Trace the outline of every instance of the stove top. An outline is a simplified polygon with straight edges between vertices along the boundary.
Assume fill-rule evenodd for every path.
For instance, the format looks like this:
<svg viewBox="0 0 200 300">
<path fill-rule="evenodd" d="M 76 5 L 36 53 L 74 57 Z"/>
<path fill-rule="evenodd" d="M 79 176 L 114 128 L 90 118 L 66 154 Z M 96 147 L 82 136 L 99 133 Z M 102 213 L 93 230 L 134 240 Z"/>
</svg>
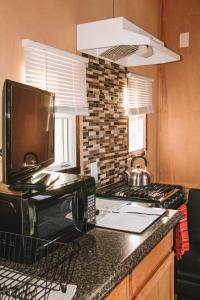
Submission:
<svg viewBox="0 0 200 300">
<path fill-rule="evenodd" d="M 97 197 L 102 197 L 124 199 L 132 201 L 154 203 L 153 207 L 154 206 L 169 208 L 177 208 L 180 204 L 184 203 L 184 194 L 183 187 L 178 185 L 174 185 L 157 183 L 151 183 L 150 185 L 143 187 L 132 187 L 128 186 L 125 182 L 121 181 L 105 187 L 97 189 Z"/>
</svg>

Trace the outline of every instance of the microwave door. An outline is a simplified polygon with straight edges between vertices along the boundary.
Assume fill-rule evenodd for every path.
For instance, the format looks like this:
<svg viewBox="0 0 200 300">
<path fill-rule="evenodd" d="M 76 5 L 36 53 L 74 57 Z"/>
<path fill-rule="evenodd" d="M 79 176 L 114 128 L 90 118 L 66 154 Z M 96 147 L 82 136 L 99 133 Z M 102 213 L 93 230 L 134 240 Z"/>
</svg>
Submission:
<svg viewBox="0 0 200 300">
<path fill-rule="evenodd" d="M 70 194 L 61 195 L 61 197 L 57 197 L 53 199 L 47 199 L 43 201 L 37 206 L 36 211 L 37 215 L 35 227 L 36 227 L 35 233 L 39 238 L 50 239 L 54 238 L 58 238 L 64 234 L 69 234 L 73 231 L 77 232 L 81 232 L 83 228 L 84 211 L 84 207 L 80 207 L 80 205 L 83 205 L 83 201 L 78 197 L 78 193 L 74 192 Z M 39 196 L 33 197 L 35 198 Z"/>
<path fill-rule="evenodd" d="M 66 194 L 62 196 L 55 199 L 46 199 L 45 203 L 37 205 L 36 212 L 37 216 L 35 225 L 37 237 L 47 239 L 53 239 L 58 237 L 74 226 L 73 213 L 72 214 L 73 202 L 73 194 Z"/>
</svg>

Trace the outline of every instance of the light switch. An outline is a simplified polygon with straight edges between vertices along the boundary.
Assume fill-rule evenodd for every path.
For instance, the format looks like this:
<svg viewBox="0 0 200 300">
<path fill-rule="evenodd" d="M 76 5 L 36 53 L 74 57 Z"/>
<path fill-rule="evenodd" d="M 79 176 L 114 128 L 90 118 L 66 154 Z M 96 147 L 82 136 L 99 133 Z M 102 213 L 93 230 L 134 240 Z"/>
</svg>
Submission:
<svg viewBox="0 0 200 300">
<path fill-rule="evenodd" d="M 187 33 L 180 33 L 180 48 L 189 47 L 189 32 L 185 32 Z"/>
<path fill-rule="evenodd" d="M 95 181 L 98 181 L 98 175 L 97 162 L 94 162 L 90 164 L 90 171 L 91 177 L 92 175 L 95 179 Z"/>
</svg>

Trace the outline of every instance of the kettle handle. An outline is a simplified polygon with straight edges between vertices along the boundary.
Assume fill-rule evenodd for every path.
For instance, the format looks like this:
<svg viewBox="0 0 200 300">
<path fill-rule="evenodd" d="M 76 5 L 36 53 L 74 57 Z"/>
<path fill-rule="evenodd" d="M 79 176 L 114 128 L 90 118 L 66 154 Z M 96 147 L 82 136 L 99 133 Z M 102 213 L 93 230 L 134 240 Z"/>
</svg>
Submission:
<svg viewBox="0 0 200 300">
<path fill-rule="evenodd" d="M 136 156 L 132 158 L 131 163 L 131 167 L 133 167 L 133 164 L 136 159 L 143 159 L 145 163 L 145 167 L 147 167 L 147 160 L 144 156 L 138 155 L 140 156 Z"/>
<path fill-rule="evenodd" d="M 36 163 L 38 164 L 38 157 L 36 153 L 32 152 L 27 152 L 24 154 L 24 158 L 23 159 L 25 164 L 26 162 L 26 160 L 29 155 L 32 155 L 34 158 Z"/>
</svg>

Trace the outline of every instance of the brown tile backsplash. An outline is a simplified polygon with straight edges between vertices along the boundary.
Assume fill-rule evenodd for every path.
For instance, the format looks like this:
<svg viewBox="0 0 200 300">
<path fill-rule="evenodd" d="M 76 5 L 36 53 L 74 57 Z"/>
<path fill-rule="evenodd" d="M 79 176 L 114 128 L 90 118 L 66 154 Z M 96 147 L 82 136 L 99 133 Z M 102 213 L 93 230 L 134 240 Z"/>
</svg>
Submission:
<svg viewBox="0 0 200 300">
<path fill-rule="evenodd" d="M 124 97 L 124 92 L 127 85 L 127 81 L 126 76 L 127 70 L 123 67 L 113 63 L 89 56 L 88 55 L 89 61 L 87 71 L 87 85 L 89 109 L 90 115 L 83 117 L 83 157 L 84 173 L 89 176 L 90 172 L 90 164 L 97 161 L 98 173 L 98 184 L 104 185 L 118 181 L 121 174 L 125 167 L 127 160 L 128 148 L 127 125 L 127 119 L 123 105 Z"/>
</svg>

